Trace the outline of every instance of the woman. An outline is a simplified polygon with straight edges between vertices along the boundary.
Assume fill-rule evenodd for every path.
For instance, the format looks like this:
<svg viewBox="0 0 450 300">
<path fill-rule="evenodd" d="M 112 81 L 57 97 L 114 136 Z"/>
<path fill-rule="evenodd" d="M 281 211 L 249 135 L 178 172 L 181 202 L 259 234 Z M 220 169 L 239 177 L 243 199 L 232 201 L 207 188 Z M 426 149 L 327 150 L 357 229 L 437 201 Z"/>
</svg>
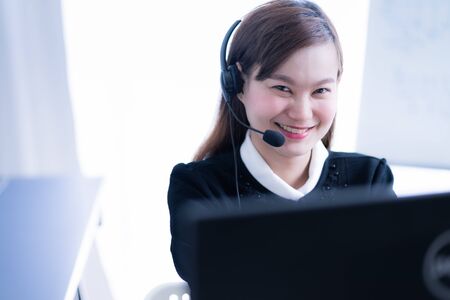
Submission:
<svg viewBox="0 0 450 300">
<path fill-rule="evenodd" d="M 261 204 L 278 202 L 294 203 L 300 205 L 309 201 L 333 200 L 336 191 L 350 187 L 356 187 L 368 194 L 384 192 L 393 195 L 393 176 L 385 160 L 354 153 L 340 153 L 329 150 L 332 137 L 337 105 L 337 91 L 343 68 L 342 52 L 336 31 L 329 19 L 317 5 L 307 1 L 282 0 L 270 2 L 258 7 L 247 15 L 237 29 L 229 50 L 228 63 L 223 73 L 234 68 L 235 75 L 223 74 L 222 77 L 237 76 L 232 80 L 232 89 L 223 82 L 223 93 L 217 121 L 211 134 L 200 148 L 191 163 L 175 165 L 171 175 L 168 197 L 171 220 L 172 243 L 171 248 L 176 269 L 180 276 L 187 281 L 191 281 L 192 259 L 191 237 L 185 211 L 180 208 L 187 203 L 195 201 L 203 206 L 219 206 L 240 205 L 252 199 Z M 258 132 L 249 130 L 236 119 L 259 130 L 272 130 L 283 136 L 281 145 L 269 145 Z M 229 114 L 236 114 L 232 119 Z"/>
</svg>

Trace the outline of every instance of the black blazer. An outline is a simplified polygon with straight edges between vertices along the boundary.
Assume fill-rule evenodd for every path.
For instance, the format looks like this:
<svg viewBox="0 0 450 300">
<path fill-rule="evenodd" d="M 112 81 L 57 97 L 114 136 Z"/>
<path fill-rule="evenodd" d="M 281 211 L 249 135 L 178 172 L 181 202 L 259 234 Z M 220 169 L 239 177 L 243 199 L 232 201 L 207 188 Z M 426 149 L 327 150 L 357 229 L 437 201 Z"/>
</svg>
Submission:
<svg viewBox="0 0 450 300">
<path fill-rule="evenodd" d="M 236 206 L 237 201 L 233 152 L 222 154 L 200 161 L 176 165 L 172 170 L 168 192 L 168 203 L 170 214 L 170 227 L 172 236 L 171 249 L 174 264 L 180 277 L 189 283 L 192 279 L 193 258 L 194 252 L 192 243 L 193 235 L 188 213 L 183 208 L 187 205 L 194 202 L 204 208 L 212 207 L 219 208 Z M 262 203 L 289 203 L 289 205 L 301 205 L 313 201 L 333 202 L 336 192 L 351 187 L 358 187 L 360 193 L 371 195 L 381 193 L 388 196 L 395 196 L 393 189 L 393 175 L 385 160 L 355 153 L 329 152 L 329 156 L 325 162 L 318 182 L 314 189 L 297 202 L 277 196 L 260 184 L 250 173 L 243 163 L 238 150 L 237 157 L 239 193 L 243 204 L 250 200 Z"/>
</svg>

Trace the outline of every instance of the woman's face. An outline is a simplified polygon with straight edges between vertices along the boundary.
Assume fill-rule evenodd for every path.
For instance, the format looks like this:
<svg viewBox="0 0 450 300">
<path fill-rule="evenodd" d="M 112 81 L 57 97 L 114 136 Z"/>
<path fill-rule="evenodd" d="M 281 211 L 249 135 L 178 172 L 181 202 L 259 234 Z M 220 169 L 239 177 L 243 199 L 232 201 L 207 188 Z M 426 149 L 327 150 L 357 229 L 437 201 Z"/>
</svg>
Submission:
<svg viewBox="0 0 450 300">
<path fill-rule="evenodd" d="M 296 50 L 269 78 L 258 82 L 255 77 L 260 69 L 256 67 L 245 80 L 243 93 L 237 95 L 245 107 L 247 116 L 251 126 L 263 131 L 269 129 L 281 132 L 285 138 L 285 144 L 279 148 L 272 147 L 264 142 L 259 134 L 251 133 L 252 142 L 260 153 L 266 160 L 279 156 L 291 158 L 308 154 L 315 144 L 323 138 L 330 128 L 336 113 L 337 102 L 338 72 L 338 59 L 335 46 L 331 41 Z"/>
</svg>

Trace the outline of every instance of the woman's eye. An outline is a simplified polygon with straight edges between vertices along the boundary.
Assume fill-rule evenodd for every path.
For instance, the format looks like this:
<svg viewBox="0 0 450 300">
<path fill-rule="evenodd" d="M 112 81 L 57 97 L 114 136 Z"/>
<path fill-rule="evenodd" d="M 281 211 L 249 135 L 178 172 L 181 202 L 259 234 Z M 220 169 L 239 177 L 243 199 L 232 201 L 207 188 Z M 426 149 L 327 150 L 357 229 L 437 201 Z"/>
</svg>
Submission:
<svg viewBox="0 0 450 300">
<path fill-rule="evenodd" d="M 326 88 L 320 88 L 314 91 L 315 94 L 324 94 L 328 92 L 330 92 L 330 90 Z"/>
<path fill-rule="evenodd" d="M 288 87 L 280 85 L 275 85 L 277 86 L 272 87 L 280 91 L 285 92 L 290 92 L 290 89 Z"/>
</svg>

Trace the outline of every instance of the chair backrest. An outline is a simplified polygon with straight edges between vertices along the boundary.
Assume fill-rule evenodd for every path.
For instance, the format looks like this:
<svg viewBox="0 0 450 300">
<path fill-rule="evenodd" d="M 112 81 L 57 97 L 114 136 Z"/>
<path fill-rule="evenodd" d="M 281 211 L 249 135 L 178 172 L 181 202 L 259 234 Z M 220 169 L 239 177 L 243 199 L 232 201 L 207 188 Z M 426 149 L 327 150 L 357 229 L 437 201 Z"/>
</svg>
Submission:
<svg viewBox="0 0 450 300">
<path fill-rule="evenodd" d="M 157 286 L 153 288 L 145 298 L 145 300 L 190 300 L 190 290 L 188 284 L 185 282 L 171 282 L 169 283 L 164 283 Z"/>
</svg>

